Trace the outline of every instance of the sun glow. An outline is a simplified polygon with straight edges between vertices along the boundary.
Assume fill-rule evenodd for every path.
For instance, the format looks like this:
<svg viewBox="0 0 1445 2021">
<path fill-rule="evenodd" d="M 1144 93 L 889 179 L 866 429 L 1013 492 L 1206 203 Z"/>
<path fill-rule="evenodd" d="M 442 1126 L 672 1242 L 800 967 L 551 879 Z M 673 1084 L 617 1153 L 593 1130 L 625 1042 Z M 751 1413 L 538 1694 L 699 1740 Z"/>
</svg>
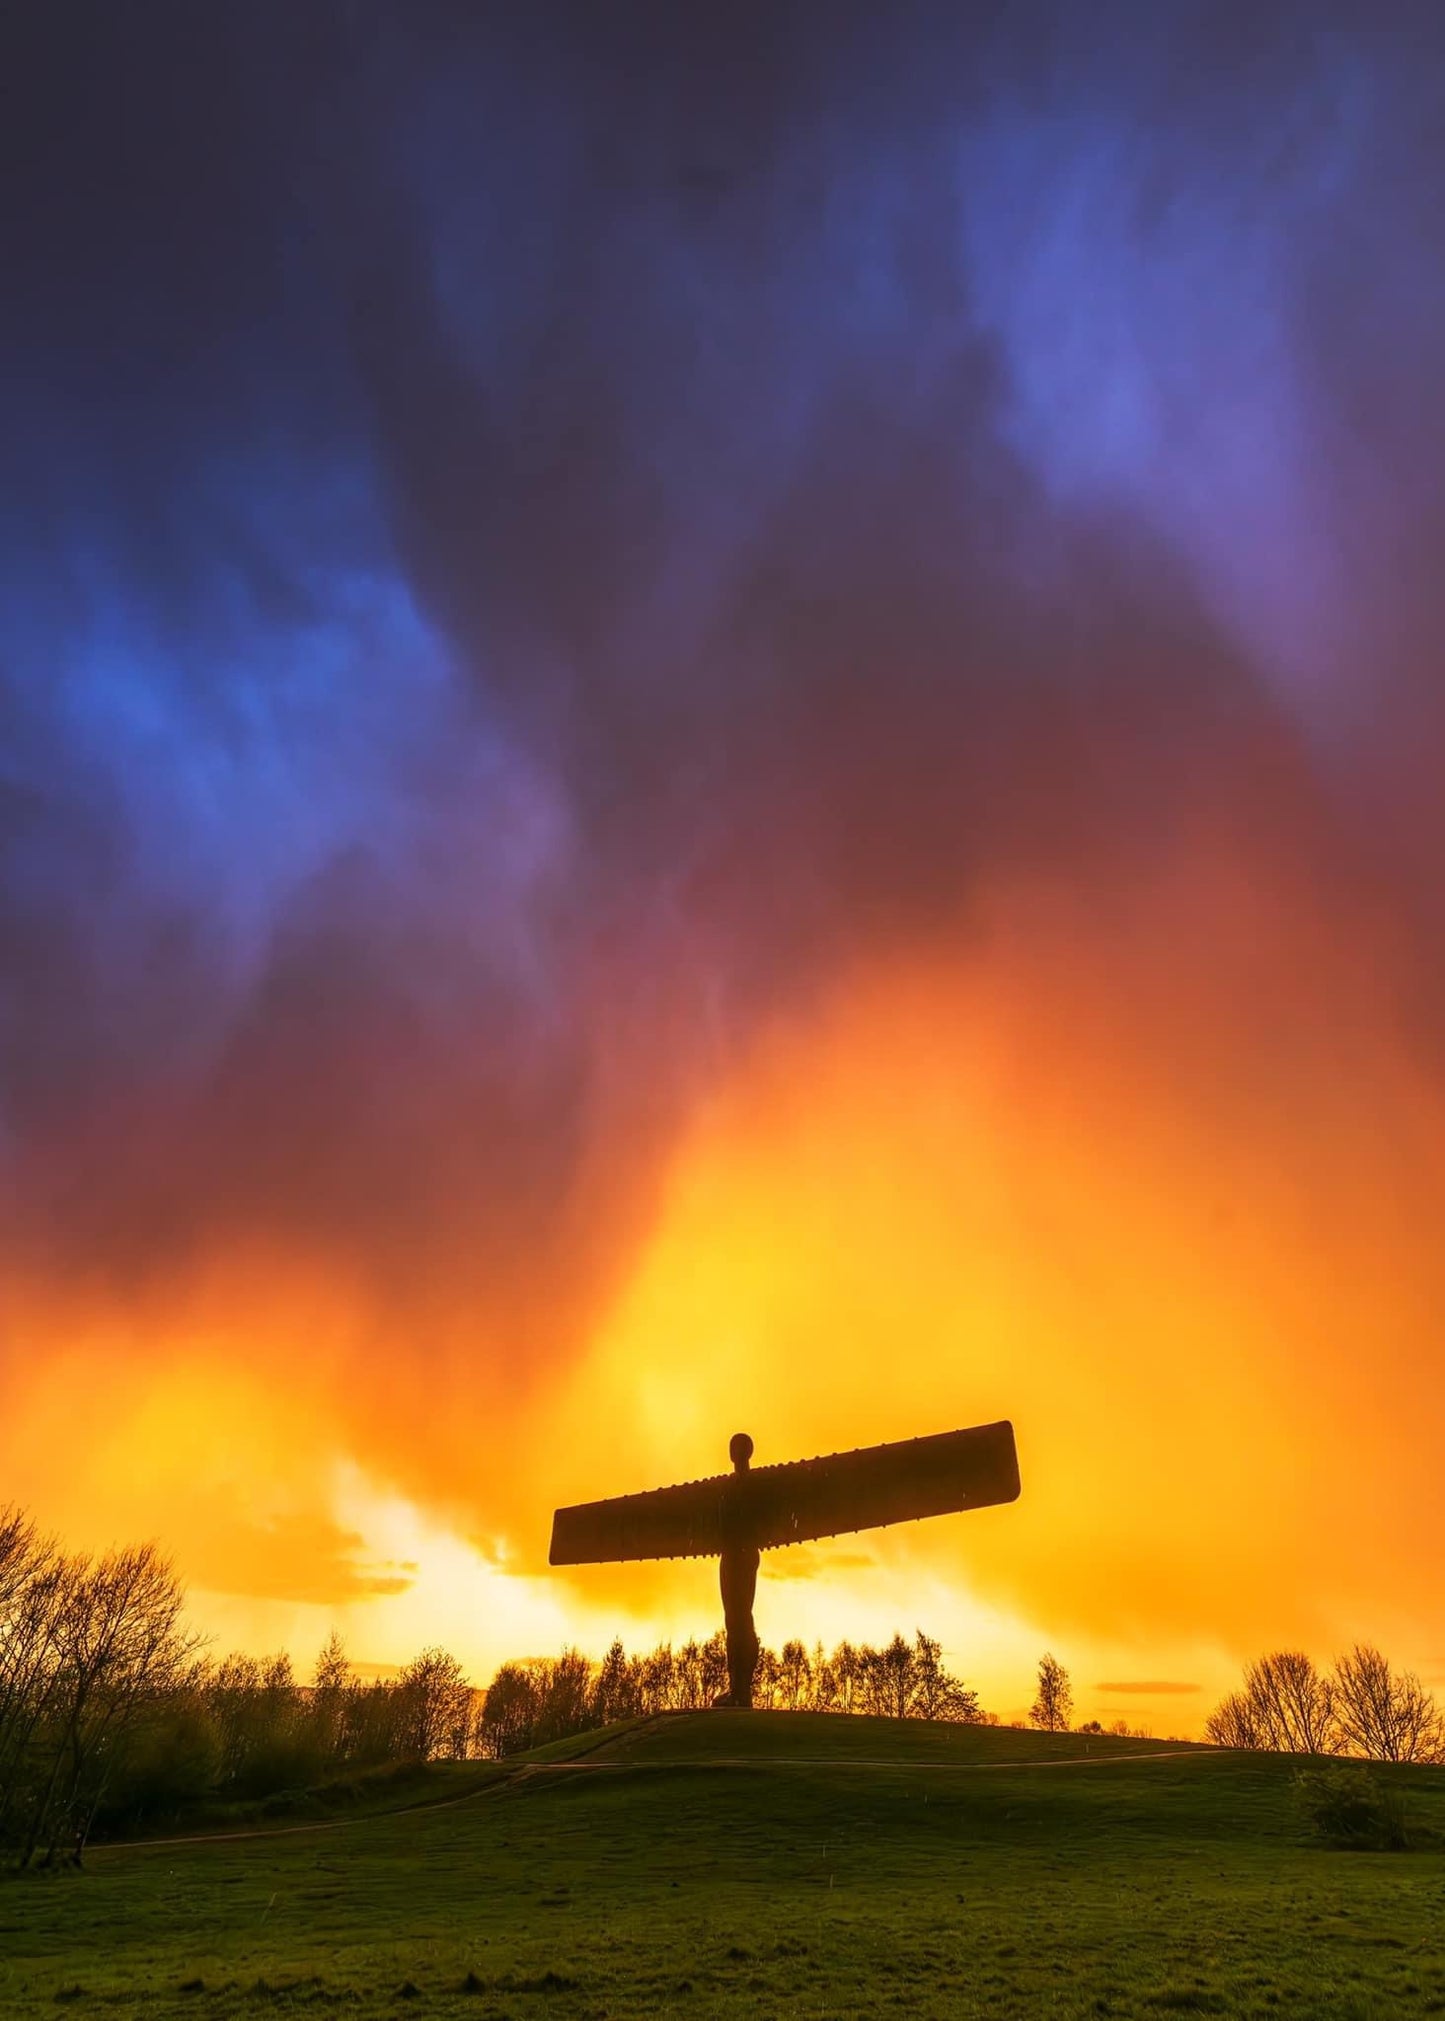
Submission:
<svg viewBox="0 0 1445 2021">
<path fill-rule="evenodd" d="M 731 1430 L 752 1431 L 762 1462 L 1012 1417 L 1025 1486 L 1017 1505 L 801 1550 L 766 1561 L 757 1612 L 765 1637 L 856 1638 L 925 1626 L 1003 1712 L 1019 1711 L 1038 1649 L 1053 1644 L 1079 1675 L 1081 1704 L 1191 1727 L 1243 1655 L 1280 1638 L 1321 1650 L 1369 1633 L 1429 1674 L 1441 1667 L 1415 1621 L 1433 1484 L 1396 1404 L 1439 1414 L 1426 1368 L 1434 1234 L 1421 1203 L 1438 1197 L 1442 1119 L 1380 1015 L 1378 974 L 1308 928 L 1286 894 L 1222 892 L 1234 939 L 1213 976 L 1145 928 L 1210 904 L 1214 862 L 1077 920 L 1034 891 L 1002 893 L 965 953 L 861 969 L 796 1022 L 775 1024 L 691 1117 L 630 1268 L 575 1355 L 490 1392 L 468 1347 L 470 1316 L 442 1284 L 398 1352 L 357 1289 L 317 1262 L 250 1255 L 206 1263 L 185 1291 L 115 1309 L 89 1291 L 16 1297 L 10 1327 L 44 1349 L 11 1366 L 3 1435 L 8 1490 L 79 1547 L 153 1534 L 174 1551 L 202 1623 L 220 1638 L 307 1652 L 338 1624 L 361 1660 L 401 1662 L 423 1642 L 445 1642 L 480 1673 L 505 1656 L 712 1632 L 718 1615 L 713 1571 L 704 1564 L 545 1569 L 552 1507 L 719 1470 Z M 1354 1063 L 1347 1077 L 1299 1067 L 1287 1012 L 1301 991 L 1330 993 Z M 1088 1674 L 1121 1686 L 1089 1701 Z M 1359 1484 L 1341 1522 L 1338 1481 Z M 1376 1382 L 1360 1382 L 1365 1341 Z"/>
<path fill-rule="evenodd" d="M 1429 1483 L 1396 1470 L 1399 1419 L 1359 1396 L 1359 1343 L 1367 1339 L 1408 1383 L 1423 1339 L 1377 1217 L 1383 1165 L 1408 1141 L 1422 1173 L 1439 1160 L 1439 1118 L 1387 1042 L 1323 1097 L 1275 1048 L 1265 999 L 1255 1079 L 1202 1117 L 1183 1066 L 1207 1070 L 1211 1031 L 1172 1028 L 1147 998 L 1178 949 L 1133 964 L 1147 1011 L 1137 1022 L 1102 993 L 1099 955 L 1036 926 L 1005 953 L 855 978 L 820 1021 L 776 1032 L 734 1086 L 706 1109 L 678 1162 L 645 1257 L 581 1371 L 570 1371 L 554 1402 L 546 1477 L 560 1498 L 578 1498 L 716 1469 L 727 1430 L 745 1425 L 766 1457 L 786 1457 L 1008 1415 L 1017 1423 L 1025 1492 L 1019 1504 L 863 1542 L 862 1559 L 888 1553 L 903 1591 L 930 1579 L 994 1618 L 1047 1624 L 1052 1638 L 1136 1652 L 1168 1647 L 1189 1676 L 1281 1635 L 1328 1647 L 1370 1620 L 1398 1637 L 1420 1572 L 1417 1521 Z M 1322 986 L 1363 998 L 1360 972 L 1256 898 L 1239 923 L 1256 987 L 1303 962 Z M 1354 1477 L 1395 1483 L 1341 1525 L 1328 1481 Z M 1320 1524 L 1332 1524 L 1330 1576 L 1320 1576 Z M 837 1579 L 840 1629 L 857 1582 Z M 1122 934 L 1129 916 L 1093 924 Z"/>
</svg>

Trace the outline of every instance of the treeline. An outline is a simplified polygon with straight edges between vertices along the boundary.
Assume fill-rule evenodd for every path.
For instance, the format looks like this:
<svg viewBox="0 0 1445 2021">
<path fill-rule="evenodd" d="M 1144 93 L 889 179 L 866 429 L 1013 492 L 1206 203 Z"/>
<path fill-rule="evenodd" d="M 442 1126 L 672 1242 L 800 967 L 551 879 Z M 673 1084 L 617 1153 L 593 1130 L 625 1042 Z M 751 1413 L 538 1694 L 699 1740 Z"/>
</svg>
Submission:
<svg viewBox="0 0 1445 2021">
<path fill-rule="evenodd" d="M 1317 1755 L 1347 1755 L 1374 1761 L 1401 1763 L 1445 1763 L 1445 1714 L 1415 1674 L 1396 1670 L 1377 1648 L 1359 1643 L 1325 1672 L 1300 1651 L 1279 1651 L 1260 1658 L 1246 1669 L 1241 1689 L 1228 1695 L 1206 1719 L 1206 1737 L 1221 1747 Z"/>
<path fill-rule="evenodd" d="M 573 1649 L 555 1659 L 503 1664 L 485 1692 L 472 1687 L 453 1655 L 428 1648 L 392 1678 L 363 1680 L 333 1634 L 307 1680 L 296 1677 L 289 1656 L 209 1658 L 183 1622 L 183 1593 L 167 1561 L 150 1545 L 90 1558 L 63 1553 L 17 1511 L 0 1509 L 0 1858 L 22 1865 L 78 1862 L 92 1833 L 142 1832 L 216 1804 L 255 1804 L 391 1764 L 495 1758 L 630 1717 L 707 1707 L 728 1688 L 723 1636 L 630 1657 L 618 1641 L 599 1664 Z M 940 1645 L 921 1632 L 879 1648 L 842 1642 L 829 1654 L 792 1642 L 760 1653 L 755 1691 L 759 1707 L 982 1722 L 978 1698 L 942 1664 Z"/>
<path fill-rule="evenodd" d="M 183 1593 L 168 1563 L 149 1545 L 92 1558 L 63 1554 L 17 1511 L 0 1509 L 0 1856 L 20 1865 L 77 1862 L 93 1831 L 142 1829 L 206 1803 L 260 1799 L 382 1764 L 470 1756 L 479 1750 L 481 1698 L 446 1651 L 427 1649 L 393 1679 L 366 1683 L 355 1676 L 336 1636 L 323 1649 L 310 1682 L 297 1680 L 288 1657 L 207 1659 L 182 1619 Z"/>
<path fill-rule="evenodd" d="M 599 1666 L 574 1649 L 553 1660 L 503 1664 L 486 1692 L 482 1713 L 482 1751 L 498 1758 L 627 1718 L 705 1708 L 728 1689 L 725 1641 L 721 1632 L 705 1642 L 690 1641 L 676 1649 L 664 1643 L 648 1655 L 629 1656 L 616 1640 Z M 842 1642 L 830 1653 L 789 1640 L 779 1653 L 763 1647 L 755 1674 L 754 1703 L 759 1709 L 830 1712 L 996 1724 L 980 1707 L 977 1695 L 943 1667 L 940 1644 L 919 1630 L 911 1642 L 897 1634 L 883 1648 Z"/>
</svg>

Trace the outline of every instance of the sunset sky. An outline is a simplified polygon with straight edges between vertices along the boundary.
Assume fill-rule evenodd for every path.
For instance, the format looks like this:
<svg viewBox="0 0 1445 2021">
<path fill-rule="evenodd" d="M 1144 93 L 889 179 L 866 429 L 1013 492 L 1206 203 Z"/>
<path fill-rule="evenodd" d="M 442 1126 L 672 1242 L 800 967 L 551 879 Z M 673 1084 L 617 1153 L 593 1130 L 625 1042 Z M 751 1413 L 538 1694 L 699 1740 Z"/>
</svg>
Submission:
<svg viewBox="0 0 1445 2021">
<path fill-rule="evenodd" d="M 1435 5 L 752 5 L 97 5 L 24 9 L 10 26 L 0 275 L 0 1491 L 78 1547 L 161 1538 L 217 1645 L 313 1653 L 336 1624 L 356 1658 L 386 1664 L 441 1641 L 483 1678 L 501 1657 L 712 1632 L 720 1611 L 708 1564 L 546 1570 L 554 1505 L 718 1471 L 740 1427 L 763 1462 L 1012 1417 L 1025 1485 L 1018 1504 L 766 1559 L 757 1616 L 765 1640 L 930 1631 L 1004 1718 L 1021 1714 L 1045 1647 L 1072 1669 L 1081 1712 L 1190 1733 L 1248 1656 L 1286 1641 L 1325 1657 L 1361 1636 L 1445 1687 L 1445 398 L 1445 17 Z"/>
</svg>

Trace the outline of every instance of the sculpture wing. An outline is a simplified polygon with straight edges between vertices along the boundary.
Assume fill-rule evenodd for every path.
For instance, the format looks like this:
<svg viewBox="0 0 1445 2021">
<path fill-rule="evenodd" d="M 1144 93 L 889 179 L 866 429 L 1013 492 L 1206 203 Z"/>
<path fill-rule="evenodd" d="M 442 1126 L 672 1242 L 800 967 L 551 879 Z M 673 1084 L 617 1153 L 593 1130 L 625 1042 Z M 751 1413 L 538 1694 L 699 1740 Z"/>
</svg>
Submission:
<svg viewBox="0 0 1445 2021">
<path fill-rule="evenodd" d="M 562 1508 L 555 1512 L 549 1562 L 556 1565 L 694 1556 L 716 1556 L 722 1550 L 724 1497 L 734 1477 L 721 1475 L 690 1483 Z"/>
<path fill-rule="evenodd" d="M 760 1548 L 768 1548 L 1013 1501 L 1021 1493 L 1013 1426 L 1007 1420 L 992 1424 L 754 1470 L 751 1475 L 753 1533 Z"/>
<path fill-rule="evenodd" d="M 1012 1424 L 1003 1422 L 802 1461 L 758 1468 L 741 1477 L 729 1473 L 671 1487 L 556 1510 L 549 1561 L 554 1565 L 720 1554 L 726 1541 L 745 1541 L 768 1548 L 1010 1501 L 1021 1491 Z"/>
</svg>

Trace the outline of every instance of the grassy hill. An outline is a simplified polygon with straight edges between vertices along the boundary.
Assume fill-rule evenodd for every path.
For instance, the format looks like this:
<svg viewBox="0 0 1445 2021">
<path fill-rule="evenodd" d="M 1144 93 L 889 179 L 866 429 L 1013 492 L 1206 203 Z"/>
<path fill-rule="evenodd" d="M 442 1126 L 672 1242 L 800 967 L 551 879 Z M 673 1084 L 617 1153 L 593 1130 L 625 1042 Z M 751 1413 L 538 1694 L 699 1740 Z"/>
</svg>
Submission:
<svg viewBox="0 0 1445 2021">
<path fill-rule="evenodd" d="M 1326 1852 L 1303 1842 L 1291 1805 L 1292 1762 L 1170 1745 L 796 1714 L 667 1716 L 540 1752 L 501 1769 L 433 1774 L 417 1807 L 241 1838 L 96 1850 L 84 1875 L 26 1878 L 0 1886 L 0 2013 L 9 2021 L 67 2009 L 119 2017 L 224 2016 L 285 2012 L 530 2017 L 828 2015 L 1138 2016 L 1199 2013 L 1337 2018 L 1341 2021 L 1445 2013 L 1445 1850 L 1391 1856 Z M 1445 1846 L 1445 1771 L 1397 1771 L 1419 1823 Z"/>
</svg>

